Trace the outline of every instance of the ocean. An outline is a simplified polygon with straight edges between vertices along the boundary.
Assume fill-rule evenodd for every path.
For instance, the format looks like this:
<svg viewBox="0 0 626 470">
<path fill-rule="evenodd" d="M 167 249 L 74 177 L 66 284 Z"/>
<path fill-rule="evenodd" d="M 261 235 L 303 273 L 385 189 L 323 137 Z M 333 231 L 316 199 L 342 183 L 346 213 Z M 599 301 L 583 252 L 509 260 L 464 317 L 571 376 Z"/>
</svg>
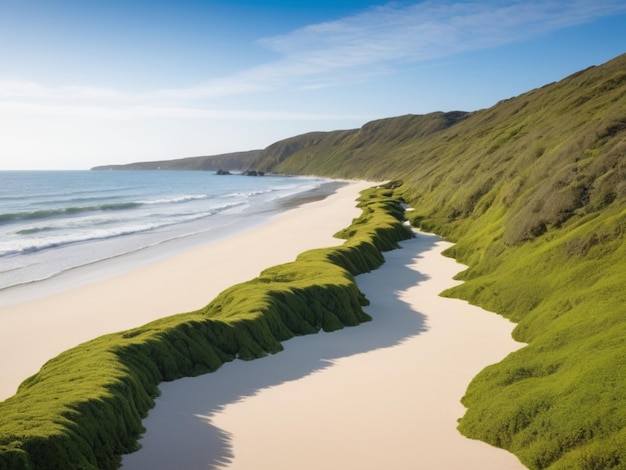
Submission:
<svg viewBox="0 0 626 470">
<path fill-rule="evenodd" d="M 229 235 L 250 225 L 261 223 L 270 215 L 306 198 L 329 193 L 341 183 L 312 177 L 219 175 L 209 172 L 177 171 L 0 171 L 0 297 L 13 287 L 42 282 L 72 270 L 140 253 L 143 261 Z"/>
</svg>

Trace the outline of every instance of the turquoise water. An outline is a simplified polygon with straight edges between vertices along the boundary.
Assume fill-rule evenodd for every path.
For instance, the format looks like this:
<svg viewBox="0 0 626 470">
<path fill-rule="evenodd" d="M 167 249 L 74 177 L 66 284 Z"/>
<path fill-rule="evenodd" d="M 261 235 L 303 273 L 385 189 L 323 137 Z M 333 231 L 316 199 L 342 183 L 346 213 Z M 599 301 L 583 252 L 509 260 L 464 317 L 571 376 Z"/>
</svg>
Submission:
<svg viewBox="0 0 626 470">
<path fill-rule="evenodd" d="M 315 178 L 275 176 L 251 177 L 235 175 L 219 176 L 209 172 L 165 171 L 57 171 L 27 172 L 0 172 L 0 289 L 45 280 L 71 269 L 154 247 L 163 247 L 172 242 L 193 238 L 196 242 L 227 235 L 252 217 L 263 217 L 284 206 L 284 202 L 312 191 L 320 190 L 333 182 Z"/>
</svg>

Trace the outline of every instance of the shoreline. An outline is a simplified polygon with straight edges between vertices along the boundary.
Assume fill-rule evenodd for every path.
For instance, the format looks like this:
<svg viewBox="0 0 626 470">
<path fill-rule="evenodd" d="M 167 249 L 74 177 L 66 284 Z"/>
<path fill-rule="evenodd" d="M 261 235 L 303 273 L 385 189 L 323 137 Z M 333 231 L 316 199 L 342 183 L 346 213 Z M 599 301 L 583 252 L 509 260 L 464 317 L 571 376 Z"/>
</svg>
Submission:
<svg viewBox="0 0 626 470">
<path fill-rule="evenodd" d="M 212 373 L 160 384 L 162 394 L 144 422 L 147 432 L 140 441 L 141 451 L 123 456 L 123 469 L 168 468 L 317 468 L 321 465 L 409 468 L 417 461 L 429 468 L 481 468 L 523 469 L 515 455 L 466 438 L 456 430 L 456 421 L 464 412 L 459 400 L 473 375 L 521 345 L 510 338 L 513 323 L 460 301 L 438 297 L 462 266 L 440 254 L 447 244 L 434 235 L 419 234 L 418 238 L 401 243 L 402 249 L 386 252 L 384 265 L 370 273 L 357 276 L 357 284 L 372 304 L 364 309 L 374 321 L 341 330 L 293 338 L 282 343 L 286 351 L 249 362 L 236 360 Z M 82 342 L 107 333 L 136 327 L 158 318 L 201 308 L 226 288 L 256 277 L 263 269 L 294 260 L 302 251 L 344 243 L 332 236 L 362 212 L 355 205 L 360 191 L 377 184 L 372 182 L 350 182 L 322 200 L 315 197 L 292 210 L 276 213 L 263 224 L 244 227 L 236 234 L 166 258 L 142 268 L 4 309 L 0 318 L 0 352 L 12 362 L 3 361 L 1 395 L 36 371 L 46 360 Z M 483 313 L 478 324 L 459 304 Z M 444 316 L 443 337 L 433 308 Z M 447 309 L 457 315 L 446 320 Z"/>
<path fill-rule="evenodd" d="M 235 360 L 210 374 L 160 384 L 161 395 L 143 424 L 146 428 L 139 451 L 123 456 L 123 469 L 156 468 L 215 469 L 357 467 L 365 469 L 394 468 L 472 469 L 495 468 L 511 470 L 525 469 L 514 454 L 465 437 L 456 430 L 457 420 L 465 411 L 460 401 L 470 380 L 484 367 L 522 346 L 510 337 L 514 323 L 459 300 L 439 297 L 440 291 L 459 282 L 451 279 L 463 266 L 440 254 L 450 244 L 433 235 L 420 233 L 417 238 L 399 244 L 404 248 L 385 253 L 386 262 L 377 270 L 357 277 L 357 283 L 372 304 L 364 309 L 374 321 L 338 331 L 294 338 L 283 342 L 284 352 L 248 362 Z"/>
<path fill-rule="evenodd" d="M 320 187 L 302 192 L 267 204 L 263 209 L 256 212 L 252 211 L 230 216 L 230 220 L 226 218 L 210 230 L 171 239 L 132 251 L 67 269 L 48 278 L 24 283 L 0 289 L 0 309 L 13 305 L 74 289 L 80 286 L 97 282 L 131 271 L 147 267 L 155 263 L 244 232 L 250 231 L 257 227 L 266 223 L 273 217 L 283 212 L 298 208 L 308 203 L 323 200 L 332 195 L 340 188 L 352 182 L 347 180 L 325 180 Z M 372 186 L 378 183 L 371 182 Z M 245 219 L 245 224 L 240 223 Z"/>
<path fill-rule="evenodd" d="M 38 371 L 45 362 L 62 352 L 81 343 L 105 334 L 140 326 L 159 318 L 198 309 L 206 305 L 220 292 L 233 285 L 256 277 L 263 269 L 292 260 L 303 251 L 321 246 L 342 243 L 332 235 L 349 225 L 351 218 L 360 215 L 355 201 L 360 191 L 376 184 L 372 182 L 345 182 L 321 200 L 293 202 L 294 206 L 257 218 L 255 222 L 240 227 L 230 235 L 193 246 L 151 261 L 143 259 L 143 264 L 125 264 L 128 260 L 120 259 L 114 269 L 91 272 L 92 278 L 81 281 L 78 270 L 69 274 L 56 288 L 48 292 L 45 288 L 29 300 L 24 297 L 9 305 L 3 305 L 0 317 L 0 356 L 6 358 L 0 364 L 3 379 L 0 385 L 0 401 L 14 394 L 21 382 Z M 74 281 L 77 287 L 69 288 Z"/>
</svg>

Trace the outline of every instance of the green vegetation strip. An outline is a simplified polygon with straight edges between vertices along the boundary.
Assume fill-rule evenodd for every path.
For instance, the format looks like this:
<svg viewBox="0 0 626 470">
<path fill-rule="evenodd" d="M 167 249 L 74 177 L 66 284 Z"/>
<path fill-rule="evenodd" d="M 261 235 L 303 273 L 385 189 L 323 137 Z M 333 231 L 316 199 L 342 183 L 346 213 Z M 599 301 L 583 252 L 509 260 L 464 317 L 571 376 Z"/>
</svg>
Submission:
<svg viewBox="0 0 626 470">
<path fill-rule="evenodd" d="M 65 352 L 46 363 L 38 373 L 22 383 L 16 395 L 0 403 L 0 469 L 60 469 L 113 469 L 119 466 L 121 455 L 136 450 L 138 438 L 144 430 L 140 422 L 154 404 L 160 382 L 215 371 L 224 363 L 238 358 L 248 360 L 283 350 L 280 342 L 294 336 L 334 330 L 358 324 L 371 318 L 361 310 L 367 301 L 356 285 L 352 276 L 378 268 L 384 261 L 381 251 L 397 248 L 397 242 L 410 237 L 411 233 L 402 223 L 404 211 L 388 186 L 365 190 L 358 201 L 363 214 L 336 236 L 347 239 L 342 246 L 312 250 L 301 254 L 294 262 L 276 266 L 262 272 L 259 277 L 225 290 L 203 309 L 157 320 L 139 328 L 97 338 Z"/>
<path fill-rule="evenodd" d="M 482 371 L 471 383 L 462 402 L 469 408 L 458 427 L 462 433 L 511 450 L 531 469 L 626 469 L 626 292 L 625 288 L 626 246 L 623 239 L 626 232 L 626 210 L 615 207 L 600 216 L 580 218 L 538 240 L 510 247 L 498 256 L 483 257 L 482 263 L 474 254 L 474 269 L 465 273 L 466 282 L 447 293 L 501 313 L 518 323 L 513 336 L 529 345 L 510 355 L 503 361 Z M 477 246 L 475 242 L 457 247 L 461 251 L 474 252 Z M 490 270 L 479 275 L 486 263 L 490 265 Z"/>
<path fill-rule="evenodd" d="M 456 243 L 448 253 L 470 267 L 459 277 L 466 282 L 445 294 L 461 298 L 517 321 L 514 338 L 529 344 L 478 375 L 469 387 L 463 402 L 469 408 L 459 425 L 463 434 L 508 449 L 531 469 L 626 469 L 626 53 L 600 66 L 592 67 L 484 110 L 403 116 L 370 122 L 355 130 L 307 134 L 274 144 L 263 151 L 259 168 L 269 171 L 379 180 L 403 179 L 404 184 L 397 192 L 413 210 L 411 223 Z"/>
</svg>

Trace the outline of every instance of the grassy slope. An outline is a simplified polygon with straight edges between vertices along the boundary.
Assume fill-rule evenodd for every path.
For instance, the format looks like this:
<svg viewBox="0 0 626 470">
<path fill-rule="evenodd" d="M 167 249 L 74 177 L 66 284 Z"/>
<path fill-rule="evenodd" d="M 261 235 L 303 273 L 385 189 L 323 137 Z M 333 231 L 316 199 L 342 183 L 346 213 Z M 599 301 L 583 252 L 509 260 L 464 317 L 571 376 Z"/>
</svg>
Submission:
<svg viewBox="0 0 626 470">
<path fill-rule="evenodd" d="M 312 250 L 299 255 L 296 261 L 267 269 L 257 278 L 225 290 L 204 309 L 165 318 L 135 329 L 97 338 L 65 352 L 45 364 L 39 373 L 22 383 L 16 395 L 0 403 L 0 469 L 20 470 L 33 469 L 114 469 L 119 465 L 120 455 L 136 449 L 136 439 L 142 433 L 141 419 L 153 405 L 159 382 L 209 372 L 234 359 L 252 359 L 280 351 L 281 341 L 297 335 L 336 330 L 347 325 L 356 325 L 370 318 L 360 308 L 367 302 L 356 286 L 352 276 L 378 267 L 383 261 L 381 251 L 396 248 L 396 242 L 412 235 L 402 224 L 403 211 L 397 200 L 390 199 L 392 191 L 384 189 L 363 191 L 360 201 L 362 215 L 338 235 L 347 240 L 339 247 Z"/>
<path fill-rule="evenodd" d="M 92 170 L 161 170 L 216 171 L 220 169 L 228 171 L 242 171 L 250 168 L 250 162 L 257 158 L 262 150 L 251 150 L 253 151 L 238 152 L 209 156 L 188 157 L 180 159 L 130 163 L 131 164 L 113 165 L 105 165 L 92 168 Z"/>
<path fill-rule="evenodd" d="M 279 142 L 262 153 L 266 170 L 334 176 L 404 180 L 401 196 L 416 209 L 413 223 L 458 242 L 448 253 L 471 267 L 460 275 L 466 282 L 444 294 L 468 300 L 519 322 L 513 336 L 529 345 L 481 373 L 471 384 L 463 401 L 470 408 L 460 424 L 461 433 L 512 450 L 529 468 L 626 468 L 626 251 L 624 240 L 626 229 L 626 56 L 621 56 L 606 64 L 589 68 L 560 81 L 474 113 L 437 113 L 376 121 L 356 130 L 316 135 L 316 142 L 298 146 L 298 138 L 289 139 L 294 152 L 288 154 Z"/>
</svg>

